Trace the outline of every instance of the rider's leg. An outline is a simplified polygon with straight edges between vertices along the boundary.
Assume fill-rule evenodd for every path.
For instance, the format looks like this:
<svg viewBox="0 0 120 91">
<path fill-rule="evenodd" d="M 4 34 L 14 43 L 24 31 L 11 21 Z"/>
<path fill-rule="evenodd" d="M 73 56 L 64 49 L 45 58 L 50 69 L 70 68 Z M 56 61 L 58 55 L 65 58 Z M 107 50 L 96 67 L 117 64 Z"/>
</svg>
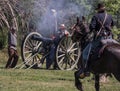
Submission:
<svg viewBox="0 0 120 91">
<path fill-rule="evenodd" d="M 83 75 L 86 76 L 88 76 L 89 70 L 89 65 L 88 67 L 89 63 L 88 65 L 89 62 L 88 61 L 91 50 L 92 44 L 90 42 L 83 51 L 82 53 L 82 57 L 83 67 L 81 71 L 79 72 L 81 72 L 80 75 L 81 76 L 83 77 Z"/>
</svg>

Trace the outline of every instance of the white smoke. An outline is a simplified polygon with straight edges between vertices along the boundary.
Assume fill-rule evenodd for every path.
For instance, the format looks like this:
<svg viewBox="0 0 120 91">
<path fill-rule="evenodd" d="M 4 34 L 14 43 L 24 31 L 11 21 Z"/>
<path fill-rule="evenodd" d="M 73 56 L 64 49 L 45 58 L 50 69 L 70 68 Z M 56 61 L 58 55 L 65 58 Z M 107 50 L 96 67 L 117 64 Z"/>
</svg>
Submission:
<svg viewBox="0 0 120 91">
<path fill-rule="evenodd" d="M 79 5 L 75 3 L 70 3 L 72 2 L 68 3 L 68 2 L 66 3 L 67 0 L 36 0 L 36 2 L 34 6 L 34 14 L 37 18 L 38 16 L 37 21 L 37 31 L 41 33 L 42 35 L 47 36 L 53 35 L 54 33 L 58 28 L 59 24 L 64 23 L 66 25 L 69 23 L 65 21 L 68 21 L 66 20 L 68 17 L 68 20 L 70 16 L 75 15 L 80 17 L 85 15 L 85 16 L 89 14 L 89 10 L 88 9 L 87 10 L 85 6 L 81 4 L 82 5 Z M 45 2 L 46 1 L 48 2 Z"/>
</svg>

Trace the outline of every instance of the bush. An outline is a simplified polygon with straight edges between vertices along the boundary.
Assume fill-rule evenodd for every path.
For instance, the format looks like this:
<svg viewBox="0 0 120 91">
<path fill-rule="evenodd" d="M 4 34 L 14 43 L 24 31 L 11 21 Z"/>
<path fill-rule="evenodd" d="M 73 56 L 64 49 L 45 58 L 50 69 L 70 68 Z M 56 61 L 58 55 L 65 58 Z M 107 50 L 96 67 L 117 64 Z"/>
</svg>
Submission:
<svg viewBox="0 0 120 91">
<path fill-rule="evenodd" d="M 0 30 L 0 49 L 2 49 L 6 46 L 7 42 L 7 34 L 5 30 Z"/>
<path fill-rule="evenodd" d="M 118 40 L 118 37 L 120 37 L 120 28 L 114 27 L 113 29 L 114 39 Z"/>
</svg>

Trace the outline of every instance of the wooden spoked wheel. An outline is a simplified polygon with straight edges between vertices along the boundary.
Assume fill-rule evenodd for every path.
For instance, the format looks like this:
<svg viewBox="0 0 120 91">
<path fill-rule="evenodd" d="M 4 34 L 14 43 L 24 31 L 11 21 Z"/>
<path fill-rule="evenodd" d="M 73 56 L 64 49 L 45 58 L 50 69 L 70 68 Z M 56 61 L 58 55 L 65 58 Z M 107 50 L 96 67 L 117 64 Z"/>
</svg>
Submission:
<svg viewBox="0 0 120 91">
<path fill-rule="evenodd" d="M 23 61 L 24 63 L 27 67 L 31 67 L 32 68 L 33 67 L 34 68 L 38 67 L 38 63 L 39 64 L 42 57 L 42 52 L 41 54 L 42 46 L 42 41 L 39 41 L 32 39 L 32 36 L 42 37 L 41 36 L 39 33 L 35 32 L 32 32 L 30 33 L 25 37 L 23 41 L 21 50 L 22 56 Z"/>
<path fill-rule="evenodd" d="M 80 42 L 73 42 L 71 38 L 71 36 L 65 36 L 67 37 L 63 37 L 59 43 L 57 47 L 56 54 L 56 61 L 59 68 L 59 69 L 64 70 L 73 70 L 76 66 L 78 62 L 79 58 L 81 54 L 79 43 Z"/>
</svg>

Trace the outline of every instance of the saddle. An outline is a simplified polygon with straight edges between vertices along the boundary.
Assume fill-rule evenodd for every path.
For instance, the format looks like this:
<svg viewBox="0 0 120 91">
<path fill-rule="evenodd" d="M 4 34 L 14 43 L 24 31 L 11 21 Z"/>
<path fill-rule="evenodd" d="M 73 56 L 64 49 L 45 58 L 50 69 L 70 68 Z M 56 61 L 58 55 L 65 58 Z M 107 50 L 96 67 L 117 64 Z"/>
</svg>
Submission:
<svg viewBox="0 0 120 91">
<path fill-rule="evenodd" d="M 99 42 L 101 42 L 101 46 L 98 47 L 93 50 L 92 51 L 90 55 L 92 58 L 92 59 L 96 59 L 95 60 L 101 57 L 102 54 L 106 47 L 107 47 L 113 44 L 119 44 L 117 41 L 111 38 L 112 39 L 103 39 Z"/>
<path fill-rule="evenodd" d="M 116 40 L 112 39 L 103 39 L 105 40 L 101 40 L 101 42 L 103 46 L 102 47 L 99 51 L 99 55 L 101 55 L 106 47 L 113 44 L 119 44 Z"/>
</svg>

